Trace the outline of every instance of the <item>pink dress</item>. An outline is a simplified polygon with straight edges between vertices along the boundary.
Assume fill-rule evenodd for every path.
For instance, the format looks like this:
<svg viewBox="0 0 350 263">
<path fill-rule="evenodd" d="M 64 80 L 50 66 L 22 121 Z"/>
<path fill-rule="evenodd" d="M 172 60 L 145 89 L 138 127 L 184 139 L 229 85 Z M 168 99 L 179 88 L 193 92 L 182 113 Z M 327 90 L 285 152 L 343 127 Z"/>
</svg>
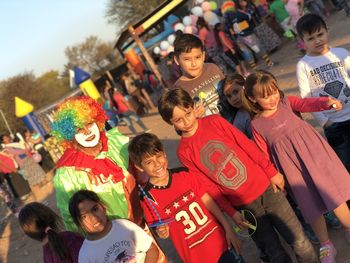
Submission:
<svg viewBox="0 0 350 263">
<path fill-rule="evenodd" d="M 346 169 L 333 150 L 321 135 L 309 124 L 296 115 L 293 111 L 305 112 L 325 110 L 330 108 L 326 104 L 324 98 L 314 98 L 302 99 L 295 97 L 289 97 L 281 100 L 279 104 L 277 112 L 268 117 L 258 117 L 253 119 L 251 123 L 254 137 L 258 145 L 263 151 L 267 150 L 270 157 L 280 172 L 284 174 L 287 182 L 287 190 L 295 199 L 301 210 L 306 221 L 310 223 L 321 216 L 325 212 L 334 210 L 336 207 L 350 199 L 350 177 Z"/>
<path fill-rule="evenodd" d="M 286 11 L 288 12 L 291 18 L 292 25 L 295 27 L 297 22 L 301 16 L 301 15 L 298 3 L 301 1 L 299 0 L 288 0 L 287 4 L 285 6 Z"/>
</svg>

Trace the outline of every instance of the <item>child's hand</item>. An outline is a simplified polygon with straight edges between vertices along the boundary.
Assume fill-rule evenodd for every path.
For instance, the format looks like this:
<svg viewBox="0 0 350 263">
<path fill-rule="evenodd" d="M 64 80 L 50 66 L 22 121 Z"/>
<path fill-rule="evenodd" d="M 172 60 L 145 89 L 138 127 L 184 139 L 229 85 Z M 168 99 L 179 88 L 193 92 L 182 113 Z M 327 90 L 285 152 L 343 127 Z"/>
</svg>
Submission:
<svg viewBox="0 0 350 263">
<path fill-rule="evenodd" d="M 237 256 L 238 255 L 240 254 L 241 246 L 241 241 L 234 232 L 231 226 L 229 229 L 225 230 L 226 234 L 226 239 L 228 246 L 229 249 L 233 248 L 236 252 Z"/>
<path fill-rule="evenodd" d="M 156 232 L 159 237 L 163 239 L 165 239 L 169 237 L 169 228 L 168 224 L 166 224 L 156 227 Z"/>
<path fill-rule="evenodd" d="M 238 227 L 242 229 L 246 229 L 248 228 L 246 224 L 245 223 L 246 221 L 242 215 L 238 210 L 233 216 L 232 218 L 235 223 Z"/>
<path fill-rule="evenodd" d="M 337 111 L 342 109 L 342 102 L 340 101 L 329 97 L 327 103 L 330 108 L 335 110 Z"/>
<path fill-rule="evenodd" d="M 205 106 L 204 108 L 203 104 L 199 103 L 195 105 L 194 111 L 196 118 L 200 118 L 204 116 L 205 114 Z"/>
<path fill-rule="evenodd" d="M 284 179 L 283 175 L 281 173 L 277 173 L 275 176 L 270 179 L 271 184 L 275 193 L 279 191 L 283 191 L 284 189 L 285 182 Z"/>
</svg>

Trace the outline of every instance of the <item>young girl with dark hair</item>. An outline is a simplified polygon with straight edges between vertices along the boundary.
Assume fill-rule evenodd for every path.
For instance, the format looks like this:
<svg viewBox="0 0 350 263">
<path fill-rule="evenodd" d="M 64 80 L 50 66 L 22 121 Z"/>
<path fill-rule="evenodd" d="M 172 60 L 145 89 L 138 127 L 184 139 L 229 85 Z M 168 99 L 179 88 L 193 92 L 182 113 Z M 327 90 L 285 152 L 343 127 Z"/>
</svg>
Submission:
<svg viewBox="0 0 350 263">
<path fill-rule="evenodd" d="M 78 256 L 80 248 L 83 242 L 84 238 L 78 234 L 73 232 L 67 231 L 62 232 L 60 231 L 62 224 L 60 217 L 52 210 L 48 207 L 38 202 L 32 202 L 22 208 L 19 214 L 19 222 L 22 229 L 27 236 L 35 240 L 42 242 L 43 246 L 43 257 L 45 263 L 78 263 Z"/>
<path fill-rule="evenodd" d="M 198 36 L 201 41 L 202 41 L 205 48 L 206 53 L 214 62 L 224 73 L 225 75 L 228 71 L 228 67 L 234 69 L 236 68 L 236 64 L 228 57 L 218 45 L 218 43 L 215 37 L 214 29 L 210 26 L 207 23 L 202 17 L 199 17 L 196 23 L 196 25 L 198 29 Z"/>
<path fill-rule="evenodd" d="M 126 219 L 109 220 L 106 214 L 106 207 L 95 192 L 87 190 L 80 190 L 73 195 L 69 202 L 69 212 L 75 224 L 86 232 L 86 238 L 84 241 L 79 254 L 79 263 L 96 262 L 116 262 L 153 263 L 157 262 L 159 253 L 151 237 L 144 232 L 141 228 L 134 223 Z"/>
<path fill-rule="evenodd" d="M 250 75 L 246 68 L 244 62 L 244 58 L 242 52 L 236 43 L 232 42 L 226 35 L 224 31 L 224 24 L 220 23 L 217 23 L 214 28 L 215 37 L 219 48 L 222 48 L 224 53 L 234 62 L 236 66 L 235 68 L 238 74 L 245 76 L 246 76 Z"/>
</svg>

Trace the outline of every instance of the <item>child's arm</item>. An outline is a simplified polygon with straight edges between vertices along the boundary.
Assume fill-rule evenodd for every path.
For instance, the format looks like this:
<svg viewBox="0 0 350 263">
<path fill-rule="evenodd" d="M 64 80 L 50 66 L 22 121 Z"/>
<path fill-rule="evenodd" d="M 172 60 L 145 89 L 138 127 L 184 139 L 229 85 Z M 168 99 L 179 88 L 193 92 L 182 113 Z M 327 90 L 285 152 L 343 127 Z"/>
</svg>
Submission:
<svg viewBox="0 0 350 263">
<path fill-rule="evenodd" d="M 311 93 L 311 89 L 309 79 L 307 73 L 310 69 L 306 68 L 308 66 L 303 61 L 299 61 L 297 65 L 297 69 L 296 70 L 297 74 L 297 78 L 299 89 L 300 95 L 302 98 L 309 97 L 313 97 Z M 313 115 L 317 120 L 322 127 L 327 127 L 325 126 L 330 125 L 328 118 L 326 117 L 324 113 L 320 112 L 312 112 Z"/>
<path fill-rule="evenodd" d="M 167 224 L 163 224 L 165 225 L 157 226 L 156 228 L 156 232 L 159 237 L 163 239 L 164 239 L 168 238 L 170 233 L 169 230 L 169 225 Z"/>
<path fill-rule="evenodd" d="M 227 243 L 229 248 L 229 250 L 232 246 L 239 255 L 241 247 L 241 242 L 236 235 L 233 230 L 233 228 L 228 221 L 223 213 L 213 199 L 209 194 L 205 193 L 201 198 L 202 201 L 206 207 L 214 216 L 220 223 L 224 229 L 225 230 L 226 238 Z"/>
<path fill-rule="evenodd" d="M 225 33 L 221 32 L 219 34 L 219 38 L 223 46 L 226 46 L 232 53 L 236 53 L 235 52 L 233 48 L 231 48 L 232 44 L 230 45 L 231 44 L 227 42 L 229 41 L 222 35 Z"/>
<path fill-rule="evenodd" d="M 336 110 L 341 110 L 342 108 L 342 103 L 338 100 L 334 99 L 330 97 L 326 97 L 306 98 L 301 98 L 294 96 L 288 96 L 287 98 L 290 103 L 291 107 L 294 111 L 302 112 L 314 112 L 333 109 Z"/>
<path fill-rule="evenodd" d="M 148 263 L 156 263 L 158 261 L 159 251 L 158 249 L 154 244 L 153 242 L 150 247 L 146 253 L 145 261 L 143 262 Z"/>
</svg>

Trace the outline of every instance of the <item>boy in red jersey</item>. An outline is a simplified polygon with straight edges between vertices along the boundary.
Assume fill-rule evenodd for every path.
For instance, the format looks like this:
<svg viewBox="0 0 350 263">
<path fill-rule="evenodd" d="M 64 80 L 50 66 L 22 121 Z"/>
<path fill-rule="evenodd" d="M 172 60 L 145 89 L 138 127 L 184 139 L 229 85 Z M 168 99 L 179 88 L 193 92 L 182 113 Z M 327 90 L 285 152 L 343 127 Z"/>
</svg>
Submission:
<svg viewBox="0 0 350 263">
<path fill-rule="evenodd" d="M 142 205 L 147 223 L 151 226 L 160 221 L 170 221 L 165 225 L 156 227 L 157 234 L 163 238 L 170 236 L 175 246 L 183 261 L 192 263 L 243 262 L 235 259 L 235 255 L 230 253 L 231 257 L 227 260 L 227 249 L 233 247 L 239 254 L 240 246 L 240 242 L 226 218 L 214 201 L 199 185 L 195 177 L 186 171 L 174 173 L 168 170 L 168 161 L 161 142 L 155 135 L 147 133 L 134 137 L 129 146 L 130 159 L 138 170 L 145 173 L 149 176 L 149 180 L 141 191 L 142 197 Z M 220 222 L 221 226 L 216 222 Z"/>
<path fill-rule="evenodd" d="M 252 237 L 259 247 L 263 249 L 272 262 L 288 263 L 292 260 L 281 245 L 276 230 L 293 248 L 299 262 L 318 262 L 316 254 L 311 244 L 305 235 L 297 218 L 281 190 L 285 187 L 283 177 L 257 147 L 254 143 L 236 128 L 218 115 L 212 115 L 200 119 L 196 118 L 193 110 L 194 104 L 189 94 L 181 89 L 174 89 L 163 94 L 158 104 L 158 110 L 164 121 L 183 133 L 179 144 L 178 156 L 183 165 L 187 167 L 191 173 L 195 173 L 202 186 L 206 186 L 209 193 L 228 215 L 230 215 L 238 226 L 243 227 L 241 215 L 231 209 L 230 205 L 238 208 L 250 210 L 255 216 L 257 220 L 257 228 Z M 217 194 L 216 187 L 219 187 L 221 194 Z"/>
</svg>

